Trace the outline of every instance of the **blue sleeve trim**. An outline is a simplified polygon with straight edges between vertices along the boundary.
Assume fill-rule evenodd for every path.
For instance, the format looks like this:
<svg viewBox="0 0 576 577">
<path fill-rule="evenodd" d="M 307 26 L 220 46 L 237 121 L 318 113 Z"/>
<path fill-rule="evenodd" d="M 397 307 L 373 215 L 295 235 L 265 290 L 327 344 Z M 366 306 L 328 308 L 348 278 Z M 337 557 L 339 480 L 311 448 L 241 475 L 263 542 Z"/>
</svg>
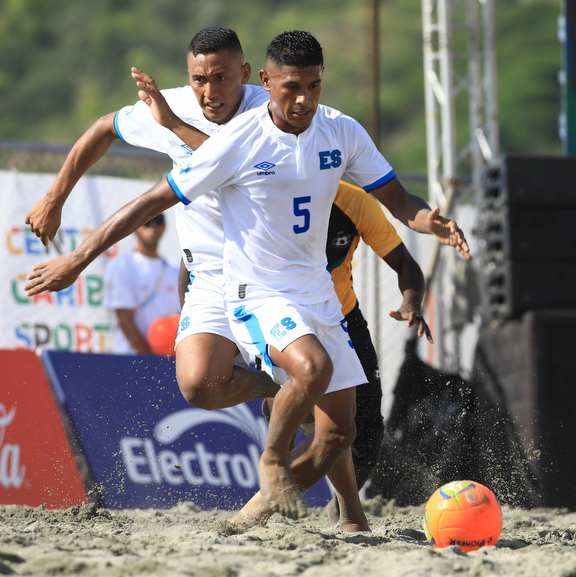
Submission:
<svg viewBox="0 0 576 577">
<path fill-rule="evenodd" d="M 167 174 L 166 177 L 167 182 L 181 202 L 186 205 L 190 204 L 191 201 L 185 196 L 171 176 L 171 174 Z"/>
<path fill-rule="evenodd" d="M 363 187 L 366 192 L 370 192 L 386 184 L 392 180 L 396 178 L 396 174 L 394 170 L 391 171 L 371 184 Z"/>
<path fill-rule="evenodd" d="M 118 117 L 120 111 L 116 111 L 118 112 L 115 112 L 113 122 L 114 130 L 119 139 L 120 139 L 124 142 L 126 142 L 119 128 Z"/>
</svg>

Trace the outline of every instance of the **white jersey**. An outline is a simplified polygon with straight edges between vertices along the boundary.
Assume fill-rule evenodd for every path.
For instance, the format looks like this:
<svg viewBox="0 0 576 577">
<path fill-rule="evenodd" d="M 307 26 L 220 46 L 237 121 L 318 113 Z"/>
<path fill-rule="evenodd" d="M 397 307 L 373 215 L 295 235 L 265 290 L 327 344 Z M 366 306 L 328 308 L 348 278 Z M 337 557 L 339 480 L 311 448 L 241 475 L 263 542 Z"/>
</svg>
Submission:
<svg viewBox="0 0 576 577">
<path fill-rule="evenodd" d="M 222 255 L 224 239 L 221 213 L 217 195 L 208 194 L 196 200 L 190 208 L 180 205 L 175 208 L 175 218 L 177 233 L 184 261 L 188 269 L 195 274 L 211 271 L 211 276 L 217 278 L 222 271 Z M 170 156 L 175 166 L 183 162 L 187 163 L 194 151 L 172 132 L 156 122 L 147 105 L 140 101 L 133 105 L 124 107 L 115 114 L 114 121 L 115 131 L 119 138 L 132 145 L 152 149 Z M 190 86 L 161 90 L 172 111 L 185 122 L 211 136 L 222 127 L 206 119 L 198 102 Z M 243 95 L 237 114 L 256 107 L 268 100 L 268 94 L 262 87 L 254 85 L 243 85 Z"/>
<path fill-rule="evenodd" d="M 178 280 L 179 270 L 161 258 L 152 258 L 137 252 L 129 252 L 114 258 L 107 267 L 105 275 L 105 292 L 104 299 L 106 308 L 113 310 L 118 309 L 131 309 L 135 311 L 134 321 L 141 334 L 145 337 L 152 322 L 158 318 L 175 314 L 180 311 L 180 306 L 178 292 Z M 135 352 L 121 330 L 117 328 L 114 336 L 113 353 L 131 353 Z"/>
<path fill-rule="evenodd" d="M 320 302 L 332 297 L 334 290 L 330 275 L 326 269 L 326 239 L 331 208 L 341 179 L 346 178 L 370 191 L 396 177 L 392 167 L 378 151 L 364 128 L 353 119 L 330 107 L 319 106 L 310 127 L 298 136 L 281 131 L 272 121 L 266 103 L 233 119 L 199 149 L 186 165 L 175 168 L 167 177 L 169 183 L 184 204 L 194 201 L 198 196 L 219 188 L 225 236 L 224 268 L 229 296 L 246 290 L 265 294 L 286 292 L 296 296 L 301 303 Z"/>
</svg>

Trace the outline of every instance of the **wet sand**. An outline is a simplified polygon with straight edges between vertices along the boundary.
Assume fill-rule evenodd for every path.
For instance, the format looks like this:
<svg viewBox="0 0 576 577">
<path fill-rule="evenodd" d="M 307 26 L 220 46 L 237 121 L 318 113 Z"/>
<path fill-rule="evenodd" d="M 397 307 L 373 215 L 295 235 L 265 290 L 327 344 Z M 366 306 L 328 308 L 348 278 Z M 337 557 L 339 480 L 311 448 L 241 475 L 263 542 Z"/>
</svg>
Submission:
<svg viewBox="0 0 576 577">
<path fill-rule="evenodd" d="M 223 522 L 231 513 L 220 511 L 201 512 L 186 504 L 167 510 L 143 510 L 121 511 L 98 509 L 92 505 L 58 511 L 12 506 L 0 506 L 0 574 L 11 575 L 147 576 L 250 577 L 303 575 L 307 577 L 426 577 L 451 575 L 541 577 L 576 577 L 576 513 L 550 509 L 518 510 L 504 508 L 504 529 L 498 546 L 464 554 L 453 548 L 438 550 L 426 544 L 421 525 L 422 507 L 402 508 L 374 500 L 367 505 L 373 533 L 344 534 L 331 527 L 322 511 L 314 510 L 306 520 L 290 521 L 274 515 L 264 527 L 256 527 L 242 534 L 226 535 Z"/>
</svg>

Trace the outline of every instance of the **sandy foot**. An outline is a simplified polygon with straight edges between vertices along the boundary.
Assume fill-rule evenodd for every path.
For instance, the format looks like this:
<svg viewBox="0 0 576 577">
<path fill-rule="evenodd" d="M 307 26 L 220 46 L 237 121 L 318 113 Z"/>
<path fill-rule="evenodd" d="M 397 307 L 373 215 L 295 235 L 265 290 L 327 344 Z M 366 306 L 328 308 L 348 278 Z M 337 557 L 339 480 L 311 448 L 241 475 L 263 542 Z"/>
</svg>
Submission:
<svg viewBox="0 0 576 577">
<path fill-rule="evenodd" d="M 301 493 L 295 484 L 290 473 L 289 466 L 284 466 L 277 464 L 272 464 L 266 463 L 261 458 L 260 465 L 260 494 L 270 512 L 275 512 L 292 519 L 299 519 L 307 516 L 307 510 Z"/>
</svg>

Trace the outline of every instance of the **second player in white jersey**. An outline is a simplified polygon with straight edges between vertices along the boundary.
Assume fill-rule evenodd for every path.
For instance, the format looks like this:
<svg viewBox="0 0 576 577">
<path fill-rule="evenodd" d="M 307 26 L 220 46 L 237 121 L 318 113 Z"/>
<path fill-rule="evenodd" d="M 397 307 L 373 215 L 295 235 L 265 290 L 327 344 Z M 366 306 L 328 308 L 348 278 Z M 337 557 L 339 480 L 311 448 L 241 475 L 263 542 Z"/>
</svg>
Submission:
<svg viewBox="0 0 576 577">
<path fill-rule="evenodd" d="M 196 200 L 190 210 L 180 204 L 175 207 L 175 219 L 178 237 L 185 265 L 195 276 L 209 273 L 212 280 L 218 279 L 222 269 L 222 254 L 224 239 L 221 214 L 218 197 L 215 193 L 209 193 Z M 140 100 L 136 104 L 124 107 L 114 114 L 114 127 L 118 137 L 131 145 L 151 149 L 170 156 L 175 166 L 187 163 L 194 151 L 176 135 L 156 122 L 148 106 Z M 161 91 L 171 109 L 181 120 L 212 136 L 223 126 L 210 121 L 206 118 L 190 86 L 184 86 Z M 268 93 L 260 86 L 246 84 L 242 86 L 243 94 L 238 108 L 237 114 L 255 108 L 268 100 Z"/>
<path fill-rule="evenodd" d="M 224 266 L 228 292 L 232 299 L 243 285 L 250 294 L 287 293 L 297 297 L 298 302 L 310 304 L 332 299 L 335 292 L 330 275 L 326 270 L 325 246 L 330 212 L 340 179 L 348 178 L 369 191 L 395 178 L 394 170 L 376 148 L 364 128 L 353 119 L 332 108 L 320 105 L 309 128 L 298 135 L 281 131 L 271 120 L 267 103 L 233 119 L 202 146 L 186 164 L 176 167 L 167 177 L 169 184 L 185 205 L 215 189 L 219 191 L 225 233 Z"/>
</svg>

